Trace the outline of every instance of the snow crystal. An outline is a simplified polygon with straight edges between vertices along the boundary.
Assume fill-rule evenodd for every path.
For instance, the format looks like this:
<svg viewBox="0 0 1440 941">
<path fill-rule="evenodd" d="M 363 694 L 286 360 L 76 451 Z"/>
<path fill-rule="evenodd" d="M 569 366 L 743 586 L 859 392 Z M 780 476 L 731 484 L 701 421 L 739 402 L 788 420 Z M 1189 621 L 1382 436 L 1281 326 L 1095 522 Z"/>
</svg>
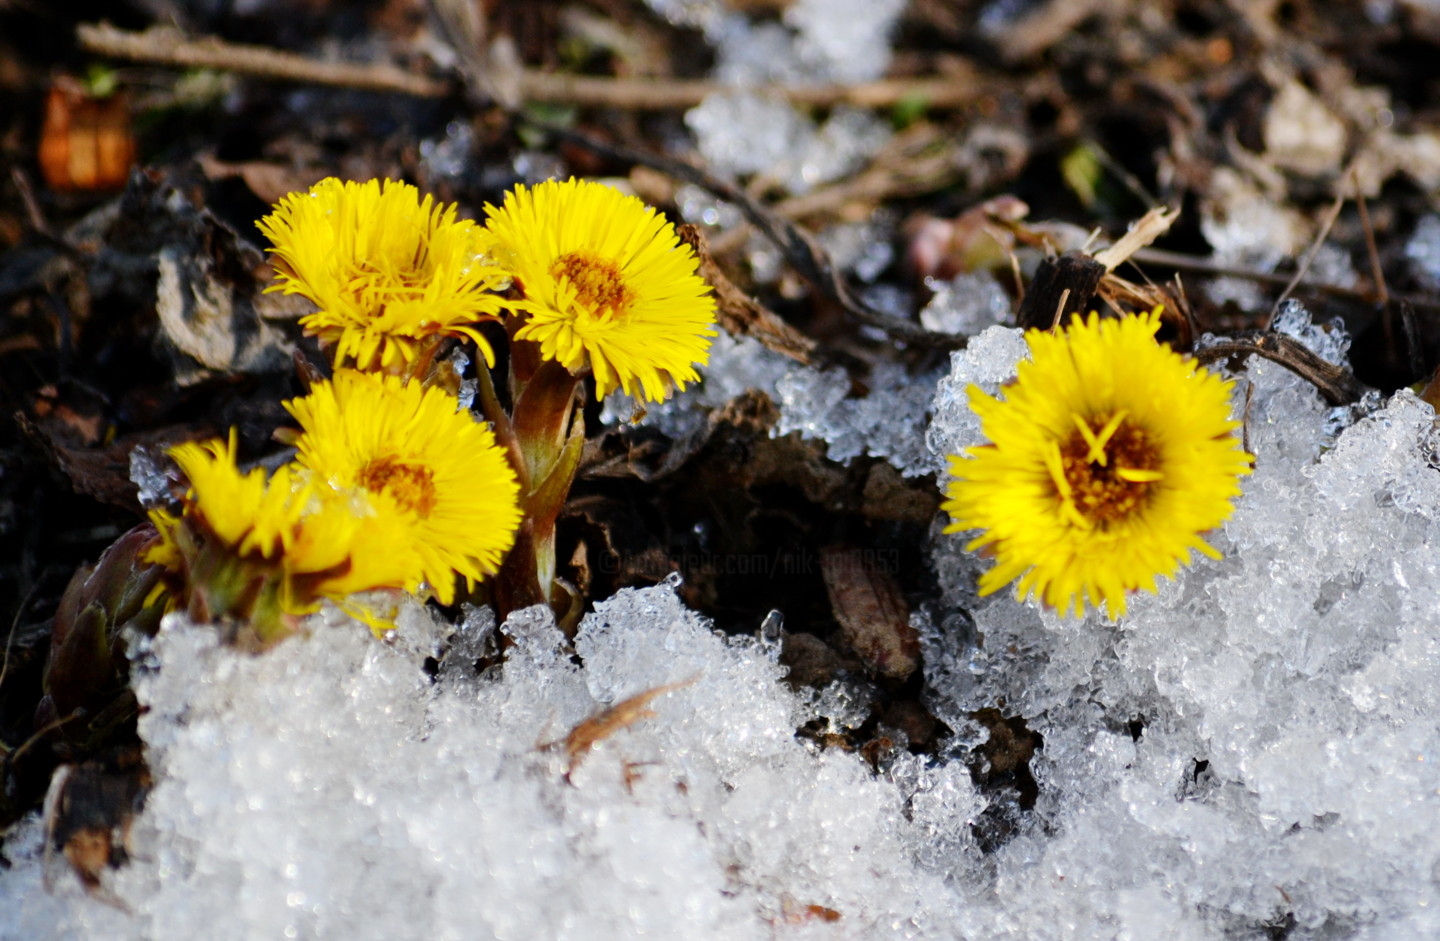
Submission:
<svg viewBox="0 0 1440 941">
<path fill-rule="evenodd" d="M 773 398 L 776 382 L 797 365 L 794 361 L 767 349 L 752 338 L 736 338 L 722 331 L 712 341 L 707 365 L 703 368 L 701 381 L 659 403 L 642 403 L 618 391 L 604 399 L 600 419 L 604 423 L 630 422 L 633 416 L 640 415 L 639 423 L 654 427 L 672 439 L 680 440 L 699 430 L 705 423 L 708 413 L 749 390 L 765 392 Z"/>
<path fill-rule="evenodd" d="M 894 261 L 895 253 L 887 235 L 894 230 L 893 220 L 887 218 L 858 223 L 842 223 L 828 228 L 819 234 L 819 241 L 835 267 L 844 272 L 853 272 L 862 283 L 872 283 Z"/>
<path fill-rule="evenodd" d="M 775 433 L 781 435 L 798 430 L 803 437 L 824 439 L 828 459 L 843 463 L 863 454 L 886 459 L 906 476 L 918 476 L 930 472 L 935 464 L 925 445 L 925 429 L 939 372 L 914 377 L 900 364 L 880 363 L 871 372 L 868 393 L 860 397 L 849 396 L 851 382 L 845 371 L 837 368 L 820 371 L 809 369 L 791 370 L 775 384 L 781 410 Z"/>
<path fill-rule="evenodd" d="M 463 411 L 472 409 L 475 398 L 479 391 L 477 378 L 464 378 L 471 365 L 471 357 L 461 348 L 457 347 L 443 361 L 457 382 L 456 391 L 459 409 Z"/>
<path fill-rule="evenodd" d="M 711 170 L 734 177 L 762 173 L 795 195 L 854 172 L 887 143 L 893 133 L 885 120 L 868 109 L 837 106 L 821 124 L 784 99 L 747 90 L 763 84 L 804 84 L 863 81 L 881 76 L 888 64 L 891 51 L 888 36 L 903 6 L 903 0 L 801 0 L 785 9 L 785 24 L 753 21 L 741 14 L 722 15 L 710 5 L 651 1 L 653 7 L 666 16 L 703 27 L 716 52 L 715 78 L 730 89 L 712 94 L 685 114 L 685 121 Z"/>
<path fill-rule="evenodd" d="M 919 315 L 920 324 L 928 330 L 965 336 L 977 334 L 989 327 L 1001 324 L 1010 317 L 1012 303 L 1009 296 L 993 275 L 983 271 L 971 273 L 962 273 L 947 281 L 926 278 L 927 287 L 935 293 Z"/>
<path fill-rule="evenodd" d="M 839 82 L 863 82 L 881 77 L 888 66 L 891 53 L 889 35 L 905 5 L 905 0 L 796 0 L 785 9 L 784 21 L 798 31 L 797 51 L 802 61 L 824 80 Z"/>
<path fill-rule="evenodd" d="M 883 120 L 865 110 L 841 107 L 819 125 L 784 99 L 745 91 L 714 92 L 685 114 L 685 123 L 695 136 L 698 149 L 712 170 L 731 177 L 763 173 L 794 193 L 803 193 L 819 185 L 839 178 L 859 168 L 888 141 L 891 132 Z"/>
<path fill-rule="evenodd" d="M 1271 324 L 1271 329 L 1291 337 L 1321 358 L 1333 364 L 1347 366 L 1351 339 L 1342 320 L 1336 317 L 1323 326 L 1314 324 L 1311 315 L 1301 302 L 1288 298 L 1279 308 Z"/>
<path fill-rule="evenodd" d="M 717 52 L 716 78 L 725 83 L 738 86 L 772 83 L 858 83 L 882 77 L 890 62 L 891 54 L 890 35 L 905 5 L 903 0 L 798 0 L 785 8 L 783 24 L 765 21 L 753 22 L 748 17 L 723 11 L 719 4 L 693 0 L 646 0 L 652 7 L 675 22 L 701 27 Z"/>
<path fill-rule="evenodd" d="M 802 690 L 802 697 L 811 705 L 811 709 L 817 717 L 824 719 L 827 732 L 834 733 L 856 729 L 866 721 L 871 714 L 875 698 L 875 690 L 867 684 L 846 680 L 835 680 L 821 690 Z"/>
<path fill-rule="evenodd" d="M 845 463 L 863 454 L 887 460 L 908 477 L 930 473 L 937 464 L 925 444 L 925 428 L 939 372 L 915 376 L 896 363 L 880 363 L 872 370 L 866 395 L 854 395 L 849 375 L 840 367 L 821 370 L 801 365 L 767 349 L 751 338 L 735 338 L 723 333 L 714 340 L 701 382 L 661 403 L 645 405 L 640 421 L 679 441 L 703 427 L 708 413 L 749 389 L 765 393 L 780 407 L 779 419 L 773 433 L 778 436 L 798 431 L 803 437 L 824 440 L 830 460 Z M 606 398 L 600 417 L 605 423 L 626 422 L 637 413 L 638 402 L 618 392 Z"/>
<path fill-rule="evenodd" d="M 886 121 L 869 110 L 850 107 L 837 107 L 806 142 L 805 148 L 791 161 L 797 166 L 785 180 L 791 192 L 801 193 L 817 185 L 842 178 L 860 169 L 891 137 L 891 128 Z"/>
<path fill-rule="evenodd" d="M 695 224 L 721 229 L 731 228 L 743 221 L 743 216 L 738 208 L 724 201 L 716 199 L 706 190 L 692 184 L 683 184 L 676 189 L 675 202 L 685 220 Z"/>
<path fill-rule="evenodd" d="M 779 84 L 797 84 L 806 81 L 807 73 L 795 49 L 794 33 L 777 23 L 753 23 L 745 16 L 733 15 L 719 21 L 706 32 L 716 50 L 715 78 L 726 85 L 744 87 L 770 83 Z"/>
<path fill-rule="evenodd" d="M 647 5 L 670 22 L 677 25 L 694 27 L 707 30 L 714 27 L 728 12 L 727 4 L 722 0 L 646 0 Z"/>
<path fill-rule="evenodd" d="M 453 181 L 461 179 L 470 169 L 475 148 L 475 135 L 470 123 L 462 121 L 452 121 L 447 126 L 443 137 L 421 140 L 420 145 L 420 165 L 422 173 L 431 185 L 441 181 Z"/>
<path fill-rule="evenodd" d="M 143 507 L 150 508 L 168 505 L 171 499 L 170 488 L 172 482 L 169 475 L 170 461 L 148 445 L 141 444 L 132 449 L 129 460 L 129 479 L 137 486 L 137 498 Z"/>
<path fill-rule="evenodd" d="M 549 180 L 564 179 L 569 175 L 566 171 L 565 164 L 555 155 L 539 151 L 523 150 L 516 154 L 511 162 L 514 176 L 518 181 L 532 186 Z"/>
<path fill-rule="evenodd" d="M 698 148 L 712 171 L 731 176 L 763 172 L 790 161 L 792 156 L 800 151 L 813 133 L 813 126 L 785 100 L 746 92 L 725 92 L 710 94 L 698 105 L 686 113 L 684 121 L 696 138 Z"/>
<path fill-rule="evenodd" d="M 504 666 L 478 678 L 424 673 L 424 651 L 448 632 L 421 609 L 409 608 L 401 642 L 376 643 L 364 628 L 332 611 L 311 620 L 312 632 L 259 657 L 224 648 L 215 630 L 171 616 L 136 664 L 136 693 L 146 708 L 139 727 L 157 783 L 134 827 L 134 860 L 107 880 L 119 907 L 87 895 L 69 872 L 59 873 L 53 894 L 40 889 L 40 826 L 28 822 L 7 848 L 16 867 L 0 879 L 0 938 L 500 937 L 511 938 L 753 938 L 816 910 L 836 912 L 846 933 L 885 934 L 916 916 L 941 886 L 938 876 L 895 880 L 912 856 L 903 809 L 910 792 L 876 778 L 856 755 L 813 752 L 794 738 L 805 707 L 781 682 L 775 651 L 750 640 L 727 640 L 682 606 L 670 585 L 619 594 L 584 619 L 571 651 L 546 610 L 522 611 L 502 626 L 510 641 Z M 588 749 L 564 746 L 569 730 L 608 706 L 669 686 Z M 973 796 L 942 774 L 911 771 L 921 805 L 968 806 Z M 483 618 L 472 612 L 463 631 L 485 630 Z"/>
<path fill-rule="evenodd" d="M 1298 212 L 1278 205 L 1250 184 L 1241 181 L 1236 174 L 1223 171 L 1218 174 L 1213 196 L 1201 208 L 1200 230 L 1213 249 L 1213 260 L 1220 265 L 1265 273 L 1274 271 L 1283 263 L 1297 256 L 1310 237 Z M 1212 281 L 1207 290 L 1214 302 L 1234 301 L 1243 309 L 1259 309 L 1264 292 L 1260 285 L 1239 278 L 1223 277 Z"/>
<path fill-rule="evenodd" d="M 932 408 L 932 420 L 925 434 L 932 465 L 937 470 L 943 470 L 947 456 L 962 454 L 965 449 L 983 443 L 979 419 L 969 407 L 968 389 L 972 384 L 993 397 L 1003 384 L 1015 377 L 1015 363 L 1028 356 L 1028 347 L 1021 329 L 994 326 L 971 338 L 965 349 L 951 353 L 951 370 L 936 386 Z"/>
</svg>

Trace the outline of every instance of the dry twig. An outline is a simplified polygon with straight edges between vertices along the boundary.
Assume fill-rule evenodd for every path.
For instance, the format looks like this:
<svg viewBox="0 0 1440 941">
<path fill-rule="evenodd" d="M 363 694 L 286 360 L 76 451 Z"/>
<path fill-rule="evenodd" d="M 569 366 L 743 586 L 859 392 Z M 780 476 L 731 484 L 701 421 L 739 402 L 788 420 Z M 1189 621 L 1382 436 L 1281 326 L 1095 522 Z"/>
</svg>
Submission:
<svg viewBox="0 0 1440 941">
<path fill-rule="evenodd" d="M 1345 199 L 1343 194 L 1336 197 L 1321 226 L 1313 242 L 1293 276 L 1274 303 L 1266 323 L 1267 328 L 1272 324 L 1281 306 L 1304 278 L 1337 219 L 1344 204 Z"/>
<path fill-rule="evenodd" d="M 438 98 L 457 92 L 455 83 L 411 72 L 393 65 L 331 62 L 259 46 L 230 43 L 214 37 L 189 38 L 173 27 L 157 26 L 138 33 L 103 23 L 77 26 L 77 39 L 84 50 L 98 55 L 181 68 L 207 68 L 278 80 Z M 695 106 L 710 94 L 734 89 L 712 81 L 634 79 L 556 74 L 516 69 L 518 103 L 554 103 L 639 110 L 681 109 Z M 885 108 L 916 99 L 933 108 L 954 108 L 975 102 L 985 91 L 978 76 L 923 79 L 890 79 L 851 84 L 817 85 L 763 85 L 752 89 L 757 94 L 779 96 L 800 105 L 827 106 L 846 104 L 862 107 Z M 483 78 L 476 70 L 467 70 L 466 79 L 474 84 Z"/>
<path fill-rule="evenodd" d="M 287 81 L 398 93 L 428 98 L 442 97 L 453 92 L 451 83 L 419 75 L 389 64 L 358 64 L 323 61 L 259 46 L 234 44 L 212 37 L 189 39 L 174 27 L 158 26 L 139 32 L 121 30 L 106 23 L 77 26 L 77 38 L 82 49 L 99 55 L 182 68 L 206 68 Z"/>
<path fill-rule="evenodd" d="M 1291 281 L 1289 276 L 1218 264 L 1206 258 L 1163 249 L 1145 248 L 1134 253 L 1133 259 L 1138 262 L 1164 266 L 1175 270 L 1242 279 L 1258 283 L 1284 287 Z M 1304 284 L 1308 291 L 1370 303 L 1376 302 L 1375 290 L 1368 288 L 1355 288 L 1322 282 Z M 1392 300 L 1408 303 L 1417 309 L 1440 310 L 1440 298 L 1417 295 L 1391 295 Z"/>
<path fill-rule="evenodd" d="M 1360 400 L 1365 387 L 1347 370 L 1323 359 L 1295 340 L 1283 334 L 1263 331 L 1251 331 L 1233 335 L 1222 341 L 1194 352 L 1192 357 L 1201 364 L 1207 364 L 1232 356 L 1255 354 L 1280 364 L 1313 384 L 1325 399 L 1333 406 L 1345 405 Z"/>
</svg>

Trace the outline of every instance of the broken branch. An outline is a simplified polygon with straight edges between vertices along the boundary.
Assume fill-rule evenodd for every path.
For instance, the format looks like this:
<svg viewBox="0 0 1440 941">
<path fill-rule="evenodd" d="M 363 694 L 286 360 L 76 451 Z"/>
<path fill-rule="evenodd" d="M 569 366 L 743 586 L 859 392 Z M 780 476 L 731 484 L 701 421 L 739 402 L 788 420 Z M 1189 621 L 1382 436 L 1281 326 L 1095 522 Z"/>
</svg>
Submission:
<svg viewBox="0 0 1440 941">
<path fill-rule="evenodd" d="M 456 83 L 411 72 L 391 64 L 365 64 L 325 61 L 266 47 L 230 43 L 215 37 L 189 38 L 173 27 L 153 27 L 142 32 L 122 30 L 107 23 L 78 25 L 77 38 L 82 49 L 98 55 L 181 68 L 206 68 L 277 80 L 404 94 L 424 98 L 442 98 L 457 91 Z M 643 110 L 681 109 L 695 106 L 715 92 L 733 91 L 733 87 L 712 81 L 635 79 L 548 73 L 522 69 L 518 74 L 520 101 Z M 756 94 L 781 96 L 796 104 L 812 106 L 851 105 L 881 109 L 917 99 L 932 108 L 954 108 L 974 102 L 984 92 L 975 78 L 931 78 L 927 79 L 889 79 L 853 84 L 811 85 L 762 85 L 751 90 Z"/>
</svg>

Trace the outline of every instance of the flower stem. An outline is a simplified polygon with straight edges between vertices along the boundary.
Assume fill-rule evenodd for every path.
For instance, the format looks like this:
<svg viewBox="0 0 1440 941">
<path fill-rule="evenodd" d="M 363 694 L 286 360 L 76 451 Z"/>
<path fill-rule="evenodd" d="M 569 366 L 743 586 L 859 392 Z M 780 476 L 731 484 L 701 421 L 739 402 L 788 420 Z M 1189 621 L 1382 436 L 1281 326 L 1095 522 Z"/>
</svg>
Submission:
<svg viewBox="0 0 1440 941">
<path fill-rule="evenodd" d="M 520 505 L 524 515 L 515 542 L 494 584 L 495 598 L 500 616 L 536 604 L 550 604 L 562 626 L 574 622 L 579 600 L 556 574 L 555 527 L 577 473 L 584 442 L 583 418 L 575 407 L 580 380 L 557 363 L 545 359 L 532 369 L 522 366 L 523 378 L 512 369 L 511 386 L 514 397 L 510 414 L 503 413 L 488 375 L 481 377 L 477 396 L 487 418 L 495 424 L 496 439 L 507 449 L 521 485 Z M 522 341 L 511 348 L 532 346 Z"/>
</svg>

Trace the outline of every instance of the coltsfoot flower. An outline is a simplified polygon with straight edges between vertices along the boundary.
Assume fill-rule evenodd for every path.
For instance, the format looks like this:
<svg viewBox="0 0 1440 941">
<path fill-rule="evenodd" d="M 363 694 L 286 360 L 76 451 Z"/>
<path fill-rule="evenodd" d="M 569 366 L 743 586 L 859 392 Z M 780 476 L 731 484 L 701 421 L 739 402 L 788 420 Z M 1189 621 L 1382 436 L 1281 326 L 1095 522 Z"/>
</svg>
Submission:
<svg viewBox="0 0 1440 941">
<path fill-rule="evenodd" d="M 698 260 L 691 247 L 681 244 L 672 224 L 637 198 L 596 182 L 551 180 L 528 189 L 522 184 L 506 195 L 502 208 L 487 205 L 487 229 L 495 237 L 494 258 L 514 276 L 524 298 L 507 302 L 527 319 L 515 336 L 539 343 L 542 355 L 578 374 L 588 362 L 602 398 L 618 387 L 633 396 L 659 401 L 698 378 L 695 366 L 706 364 L 716 309 L 709 287 L 697 273 Z"/>
<path fill-rule="evenodd" d="M 401 587 L 413 579 L 421 561 L 406 545 L 391 545 L 378 514 L 355 495 L 340 496 L 297 465 L 286 464 L 269 476 L 262 467 L 240 472 L 236 462 L 236 441 L 233 431 L 228 441 L 180 444 L 168 451 L 189 483 L 178 515 L 160 508 L 149 513 L 160 538 L 144 559 L 167 570 L 166 589 L 172 607 L 181 608 L 205 621 L 224 615 L 250 620 L 263 643 L 289 633 L 280 616 L 310 613 L 326 598 L 342 603 L 352 592 Z"/>
<path fill-rule="evenodd" d="M 361 491 L 383 522 L 387 540 L 399 551 L 416 553 L 421 563 L 406 588 L 417 590 L 426 582 L 443 604 L 452 602 L 456 573 L 473 583 L 496 571 L 513 542 L 521 517 L 516 476 L 490 430 L 461 408 L 456 398 L 437 387 L 426 388 L 418 381 L 340 369 L 331 381 L 316 383 L 307 395 L 284 404 L 300 425 L 297 462 L 340 494 Z"/>
<path fill-rule="evenodd" d="M 387 369 L 410 364 L 441 336 L 465 336 L 474 341 L 492 366 L 495 354 L 475 326 L 481 321 L 498 319 L 499 299 L 495 292 L 508 286 L 508 276 L 488 261 L 488 238 L 482 228 L 469 220 L 456 220 L 456 207 L 435 204 L 429 194 L 422 199 L 414 186 L 393 180 L 358 182 L 328 178 L 306 192 L 287 194 L 257 226 L 272 243 L 278 283 L 267 290 L 303 295 L 320 309 L 299 321 L 307 332 L 333 348 L 337 364 L 352 363 L 362 368 Z"/>
<path fill-rule="evenodd" d="M 1060 333 L 1033 331 L 1026 335 L 1032 356 L 998 400 L 972 385 L 967 392 L 989 443 L 950 459 L 951 482 L 944 507 L 954 519 L 945 531 L 982 530 L 967 546 L 993 556 L 996 564 L 979 579 L 980 594 L 991 594 L 1017 578 L 1017 596 L 1033 596 L 1066 614 L 1105 603 L 1111 616 L 1123 616 L 1128 591 L 1154 589 L 1157 575 L 1171 576 L 1197 552 L 1219 557 L 1201 536 L 1229 517 L 1240 477 L 1250 472 L 1251 460 L 1233 433 L 1239 424 L 1230 419 L 1230 384 L 1154 340 L 1160 322 L 1158 309 L 1148 315 L 1102 320 L 1095 314 Z"/>
</svg>

